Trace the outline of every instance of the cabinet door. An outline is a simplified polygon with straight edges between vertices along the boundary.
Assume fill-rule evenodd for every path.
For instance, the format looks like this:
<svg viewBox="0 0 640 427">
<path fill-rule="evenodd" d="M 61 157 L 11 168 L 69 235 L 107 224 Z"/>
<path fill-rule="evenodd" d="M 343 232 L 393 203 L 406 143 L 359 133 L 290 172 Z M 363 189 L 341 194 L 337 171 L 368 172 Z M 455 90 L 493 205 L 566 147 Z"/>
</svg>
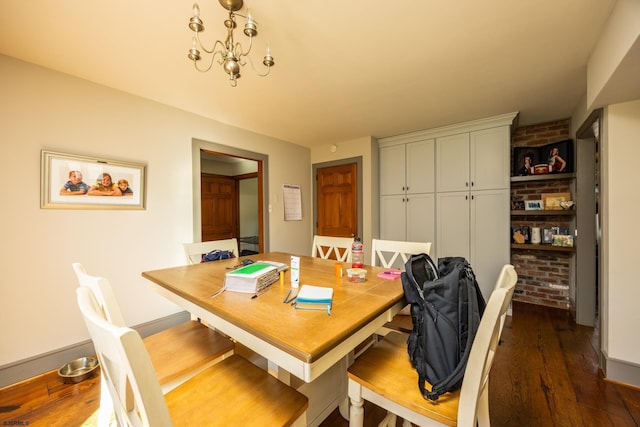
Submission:
<svg viewBox="0 0 640 427">
<path fill-rule="evenodd" d="M 459 256 L 470 259 L 470 242 L 469 205 L 470 201 L 468 192 L 447 192 L 437 194 L 437 244 L 435 250 L 437 258 L 452 256 Z"/>
<path fill-rule="evenodd" d="M 432 242 L 432 246 L 435 246 L 435 195 L 431 193 L 429 194 L 411 194 L 407 195 L 406 208 L 406 219 L 407 223 L 406 232 L 406 240 L 417 242 Z"/>
<path fill-rule="evenodd" d="M 508 126 L 504 126 L 470 133 L 470 168 L 471 190 L 477 190 L 500 189 L 509 188 L 510 182 L 510 135 Z"/>
<path fill-rule="evenodd" d="M 510 195 L 508 189 L 471 192 L 470 217 L 470 226 L 471 246 L 470 261 L 485 300 L 488 300 L 503 265 L 510 262 L 510 238 L 509 234 L 510 214 Z"/>
<path fill-rule="evenodd" d="M 380 148 L 380 195 L 396 194 L 400 194 L 404 193 L 406 184 L 405 171 L 405 144 Z"/>
<path fill-rule="evenodd" d="M 387 195 L 380 198 L 380 239 L 402 241 L 406 240 L 406 218 L 405 214 L 406 204 L 404 195 Z"/>
<path fill-rule="evenodd" d="M 437 192 L 458 191 L 469 191 L 469 133 L 464 133 L 436 139 L 437 183 Z"/>
<path fill-rule="evenodd" d="M 430 139 L 406 144 L 406 193 L 433 193 L 435 190 L 435 139 Z"/>
</svg>

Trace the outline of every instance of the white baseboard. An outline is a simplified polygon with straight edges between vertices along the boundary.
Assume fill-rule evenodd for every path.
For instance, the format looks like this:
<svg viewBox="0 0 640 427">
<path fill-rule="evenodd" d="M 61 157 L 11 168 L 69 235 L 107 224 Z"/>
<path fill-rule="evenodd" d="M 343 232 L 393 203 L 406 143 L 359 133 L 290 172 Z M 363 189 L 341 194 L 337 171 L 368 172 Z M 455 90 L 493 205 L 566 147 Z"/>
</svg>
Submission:
<svg viewBox="0 0 640 427">
<path fill-rule="evenodd" d="M 56 369 L 68 362 L 77 358 L 95 354 L 91 340 L 87 340 L 72 345 L 5 365 L 0 367 L 0 388 L 7 386 Z M 142 337 L 145 337 L 170 327 L 186 321 L 190 319 L 190 314 L 187 312 L 181 312 L 158 319 L 132 327 L 139 332 Z"/>
<path fill-rule="evenodd" d="M 606 379 L 635 387 L 640 387 L 640 365 L 627 361 L 617 360 L 608 356 L 605 351 L 601 351 L 601 355 L 600 364 L 603 370 Z"/>
</svg>

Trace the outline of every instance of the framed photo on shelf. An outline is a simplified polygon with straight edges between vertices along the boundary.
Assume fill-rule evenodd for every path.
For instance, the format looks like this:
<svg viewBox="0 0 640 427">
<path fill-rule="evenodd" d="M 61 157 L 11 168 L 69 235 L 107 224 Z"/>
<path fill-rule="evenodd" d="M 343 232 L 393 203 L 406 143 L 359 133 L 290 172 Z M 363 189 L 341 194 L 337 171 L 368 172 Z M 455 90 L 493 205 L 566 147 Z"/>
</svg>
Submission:
<svg viewBox="0 0 640 427">
<path fill-rule="evenodd" d="M 516 147 L 514 150 L 514 176 L 525 176 L 533 174 L 533 167 L 540 162 L 538 147 Z"/>
<path fill-rule="evenodd" d="M 544 244 L 553 244 L 553 234 L 554 236 L 553 229 L 550 227 L 544 227 L 542 231 L 542 239 L 541 243 Z"/>
<path fill-rule="evenodd" d="M 513 176 L 524 176 L 537 174 L 554 173 L 570 173 L 574 172 L 574 157 L 573 140 L 569 139 L 540 146 L 528 147 L 514 147 L 513 156 Z M 541 167 L 535 170 L 536 165 Z M 541 166 L 547 166 L 546 170 Z"/>
<path fill-rule="evenodd" d="M 544 210 L 544 204 L 543 200 L 525 200 L 525 210 Z"/>
<path fill-rule="evenodd" d="M 543 193 L 541 196 L 546 210 L 563 210 L 561 203 L 562 202 L 571 200 L 571 196 L 570 193 Z"/>
<path fill-rule="evenodd" d="M 553 235 L 553 241 L 552 245 L 554 246 L 567 247 L 572 247 L 574 246 L 573 235 Z"/>
<path fill-rule="evenodd" d="M 107 210 L 120 209 L 145 209 L 146 181 L 146 165 L 144 164 L 42 150 L 41 155 L 41 209 L 103 209 Z"/>
</svg>

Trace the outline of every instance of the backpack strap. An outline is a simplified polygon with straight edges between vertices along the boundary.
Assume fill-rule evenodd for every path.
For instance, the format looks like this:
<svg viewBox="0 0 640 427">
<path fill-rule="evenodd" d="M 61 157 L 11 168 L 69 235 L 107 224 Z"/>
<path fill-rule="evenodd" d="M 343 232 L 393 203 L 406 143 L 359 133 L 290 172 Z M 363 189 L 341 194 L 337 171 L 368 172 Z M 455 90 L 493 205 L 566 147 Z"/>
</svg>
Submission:
<svg viewBox="0 0 640 427">
<path fill-rule="evenodd" d="M 479 326 L 479 322 L 475 322 L 471 320 L 476 312 L 481 316 L 485 308 L 480 306 L 477 293 L 479 289 L 476 284 L 472 271 L 467 267 L 465 273 L 467 276 L 465 283 L 466 290 L 468 294 L 468 333 L 466 344 L 460 360 L 455 369 L 444 379 L 437 384 L 433 384 L 430 392 L 426 390 L 424 384 L 426 379 L 419 374 L 419 381 L 418 385 L 423 396 L 426 399 L 434 401 L 438 400 L 439 396 L 449 391 L 459 384 L 463 379 L 473 342 Z"/>
</svg>

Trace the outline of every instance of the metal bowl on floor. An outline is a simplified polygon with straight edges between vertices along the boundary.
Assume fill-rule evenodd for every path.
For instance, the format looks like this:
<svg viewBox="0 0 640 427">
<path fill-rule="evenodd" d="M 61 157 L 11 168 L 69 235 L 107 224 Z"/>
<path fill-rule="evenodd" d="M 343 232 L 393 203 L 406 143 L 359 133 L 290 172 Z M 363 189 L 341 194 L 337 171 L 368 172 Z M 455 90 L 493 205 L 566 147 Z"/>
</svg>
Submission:
<svg viewBox="0 0 640 427">
<path fill-rule="evenodd" d="M 65 383 L 78 383 L 93 376 L 99 364 L 98 360 L 93 357 L 83 357 L 69 362 L 60 367 L 57 374 L 62 378 Z"/>
</svg>

